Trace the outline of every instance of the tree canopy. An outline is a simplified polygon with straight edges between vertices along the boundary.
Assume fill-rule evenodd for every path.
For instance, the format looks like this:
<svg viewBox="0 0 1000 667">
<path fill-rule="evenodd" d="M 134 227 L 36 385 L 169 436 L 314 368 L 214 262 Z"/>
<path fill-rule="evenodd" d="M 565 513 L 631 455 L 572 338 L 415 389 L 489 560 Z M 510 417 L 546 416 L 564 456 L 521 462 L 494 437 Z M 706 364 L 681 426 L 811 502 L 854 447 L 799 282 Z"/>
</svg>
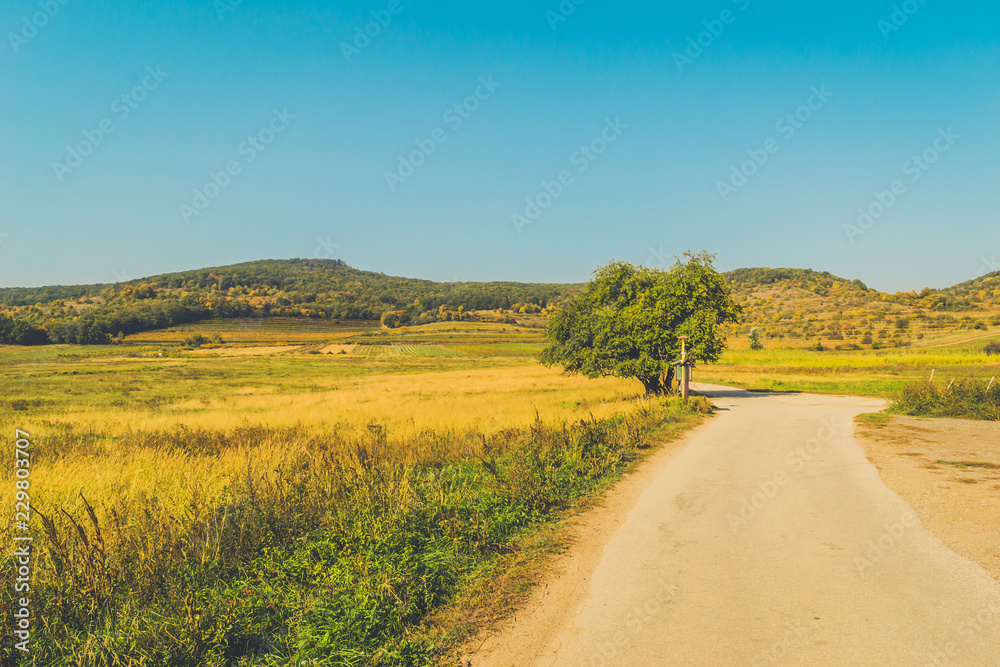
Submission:
<svg viewBox="0 0 1000 667">
<path fill-rule="evenodd" d="M 669 391 L 674 373 L 672 363 L 681 357 L 681 335 L 688 335 L 688 360 L 710 362 L 718 360 L 726 345 L 719 325 L 738 320 L 741 311 L 731 298 L 725 279 L 713 268 L 713 255 L 686 253 L 668 270 L 639 267 L 623 262 L 612 262 L 598 269 L 593 280 L 561 310 L 552 317 L 547 332 L 548 343 L 540 360 L 547 365 L 562 365 L 567 372 L 580 373 L 588 377 L 612 376 L 639 379 L 649 394 Z"/>
</svg>

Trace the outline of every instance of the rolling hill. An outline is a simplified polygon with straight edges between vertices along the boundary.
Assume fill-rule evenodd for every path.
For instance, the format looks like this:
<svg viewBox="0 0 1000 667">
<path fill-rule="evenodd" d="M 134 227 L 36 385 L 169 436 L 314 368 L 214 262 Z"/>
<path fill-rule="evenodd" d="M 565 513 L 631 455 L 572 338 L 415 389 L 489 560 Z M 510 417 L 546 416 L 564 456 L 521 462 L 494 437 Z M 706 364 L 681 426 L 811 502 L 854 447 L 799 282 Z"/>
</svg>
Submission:
<svg viewBox="0 0 1000 667">
<path fill-rule="evenodd" d="M 501 282 L 479 283 L 443 283 L 399 277 L 355 269 L 338 260 L 312 259 L 266 260 L 154 276 L 116 284 L 0 289 L 0 315 L 45 331 L 52 342 L 93 344 L 107 342 L 120 333 L 126 335 L 205 319 L 273 316 L 378 321 L 385 313 L 398 313 L 397 318 L 416 323 L 467 317 L 469 311 L 513 310 L 528 313 L 549 312 L 577 286 Z"/>
<path fill-rule="evenodd" d="M 579 289 L 580 285 L 501 282 L 441 283 L 354 269 L 340 260 L 293 259 L 260 261 L 160 275 L 114 284 L 0 289 L 0 342 L 27 343 L 107 343 L 117 337 L 201 320 L 273 316 L 338 320 L 366 320 L 416 324 L 445 320 L 495 319 L 533 313 L 548 314 Z M 793 346 L 820 341 L 843 347 L 921 344 L 925 340 L 956 331 L 1000 325 L 1000 273 L 994 273 L 942 290 L 890 294 L 871 289 L 861 282 L 807 269 L 744 268 L 725 273 L 735 299 L 744 308 L 744 322 L 729 329 L 731 336 L 744 336 L 756 325 L 770 340 Z"/>
</svg>

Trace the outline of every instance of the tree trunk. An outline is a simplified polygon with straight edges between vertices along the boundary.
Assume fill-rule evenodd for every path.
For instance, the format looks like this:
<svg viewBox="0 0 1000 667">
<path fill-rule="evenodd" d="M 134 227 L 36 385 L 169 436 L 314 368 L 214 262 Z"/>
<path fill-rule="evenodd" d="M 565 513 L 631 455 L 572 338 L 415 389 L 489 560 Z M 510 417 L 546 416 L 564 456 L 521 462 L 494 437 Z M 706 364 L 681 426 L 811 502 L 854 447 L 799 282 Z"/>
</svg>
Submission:
<svg viewBox="0 0 1000 667">
<path fill-rule="evenodd" d="M 656 375 L 654 376 L 647 376 L 638 378 L 642 383 L 645 389 L 646 396 L 654 395 L 662 393 L 663 389 L 660 375 Z"/>
<path fill-rule="evenodd" d="M 657 375 L 637 378 L 642 382 L 647 395 L 657 395 L 671 392 L 675 371 L 674 367 L 671 366 L 662 373 Z"/>
<path fill-rule="evenodd" d="M 669 366 L 661 376 L 662 388 L 663 386 L 662 392 L 668 394 L 672 392 L 673 383 L 675 372 L 675 367 Z"/>
</svg>

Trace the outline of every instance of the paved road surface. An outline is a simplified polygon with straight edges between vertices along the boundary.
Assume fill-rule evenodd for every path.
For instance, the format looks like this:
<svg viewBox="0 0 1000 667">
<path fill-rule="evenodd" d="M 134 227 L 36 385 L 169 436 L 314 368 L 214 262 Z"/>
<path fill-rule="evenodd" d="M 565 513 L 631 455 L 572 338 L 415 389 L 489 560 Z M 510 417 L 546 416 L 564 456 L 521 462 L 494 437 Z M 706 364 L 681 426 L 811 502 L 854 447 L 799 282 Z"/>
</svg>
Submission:
<svg viewBox="0 0 1000 667">
<path fill-rule="evenodd" d="M 571 553 L 561 580 L 471 658 L 472 667 L 620 665 L 720 666 L 737 665 L 879 666 L 968 665 L 1000 666 L 1000 585 L 973 563 L 957 555 L 921 527 L 911 508 L 883 484 L 852 435 L 855 414 L 882 409 L 879 401 L 847 397 L 757 394 L 701 385 L 721 410 L 718 415 L 689 435 L 678 453 L 651 461 L 642 488 L 593 544 L 573 548 L 596 554 L 588 561 Z"/>
</svg>

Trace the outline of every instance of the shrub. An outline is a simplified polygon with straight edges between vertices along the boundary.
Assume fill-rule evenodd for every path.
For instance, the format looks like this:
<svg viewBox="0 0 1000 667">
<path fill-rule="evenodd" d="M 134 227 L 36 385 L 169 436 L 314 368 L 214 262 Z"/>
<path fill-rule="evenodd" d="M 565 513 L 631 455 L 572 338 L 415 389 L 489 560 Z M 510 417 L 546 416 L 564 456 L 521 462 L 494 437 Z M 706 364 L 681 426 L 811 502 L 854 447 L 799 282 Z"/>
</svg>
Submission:
<svg viewBox="0 0 1000 667">
<path fill-rule="evenodd" d="M 187 338 L 183 342 L 184 347 L 197 348 L 210 343 L 212 341 L 201 334 L 195 334 Z"/>
<path fill-rule="evenodd" d="M 889 412 L 919 416 L 946 417 L 959 417 L 995 421 L 1000 421 L 1000 384 L 977 379 L 957 379 L 948 386 L 943 386 L 924 381 L 917 382 L 906 386 L 895 395 L 889 408 Z"/>
<path fill-rule="evenodd" d="M 996 341 L 991 341 L 984 346 L 983 351 L 988 355 L 1000 354 L 1000 342 Z"/>
</svg>

